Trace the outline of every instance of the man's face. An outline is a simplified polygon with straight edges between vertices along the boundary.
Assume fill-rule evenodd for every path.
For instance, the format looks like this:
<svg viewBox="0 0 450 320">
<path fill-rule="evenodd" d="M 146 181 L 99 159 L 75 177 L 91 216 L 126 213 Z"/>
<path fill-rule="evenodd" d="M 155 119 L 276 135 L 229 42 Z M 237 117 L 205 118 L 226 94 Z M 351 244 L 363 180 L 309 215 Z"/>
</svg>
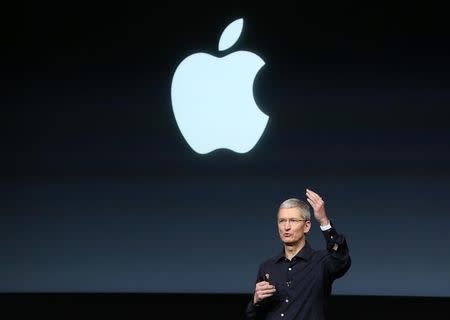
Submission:
<svg viewBox="0 0 450 320">
<path fill-rule="evenodd" d="M 311 225 L 311 221 L 306 221 L 302 216 L 299 208 L 281 208 L 278 213 L 278 229 L 280 238 L 284 244 L 294 244 L 299 242 L 304 238 L 306 233 L 310 230 Z"/>
</svg>

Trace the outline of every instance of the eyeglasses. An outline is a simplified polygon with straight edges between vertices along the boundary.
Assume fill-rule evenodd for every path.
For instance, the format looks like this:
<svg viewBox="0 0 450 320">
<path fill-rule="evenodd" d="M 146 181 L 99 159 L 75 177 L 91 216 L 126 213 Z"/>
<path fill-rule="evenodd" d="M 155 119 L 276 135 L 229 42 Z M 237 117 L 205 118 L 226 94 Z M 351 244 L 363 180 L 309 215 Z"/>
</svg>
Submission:
<svg viewBox="0 0 450 320">
<path fill-rule="evenodd" d="M 298 218 L 287 219 L 281 218 L 283 219 L 278 219 L 278 224 L 287 224 L 285 223 L 294 224 L 298 224 L 303 221 L 309 221 L 309 219 L 296 219 Z"/>
</svg>

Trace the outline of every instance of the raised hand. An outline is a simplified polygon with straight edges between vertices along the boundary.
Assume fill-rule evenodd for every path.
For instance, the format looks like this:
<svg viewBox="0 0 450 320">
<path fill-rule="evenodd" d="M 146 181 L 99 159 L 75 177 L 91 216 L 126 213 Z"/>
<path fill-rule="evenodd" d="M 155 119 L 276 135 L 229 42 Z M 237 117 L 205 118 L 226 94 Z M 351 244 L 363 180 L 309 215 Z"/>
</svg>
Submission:
<svg viewBox="0 0 450 320">
<path fill-rule="evenodd" d="M 325 208 L 325 204 L 322 198 L 316 193 L 309 189 L 306 189 L 306 192 L 307 200 L 310 204 L 312 207 L 314 211 L 314 216 L 317 221 L 323 226 L 329 224 L 329 220 L 326 214 Z"/>
</svg>

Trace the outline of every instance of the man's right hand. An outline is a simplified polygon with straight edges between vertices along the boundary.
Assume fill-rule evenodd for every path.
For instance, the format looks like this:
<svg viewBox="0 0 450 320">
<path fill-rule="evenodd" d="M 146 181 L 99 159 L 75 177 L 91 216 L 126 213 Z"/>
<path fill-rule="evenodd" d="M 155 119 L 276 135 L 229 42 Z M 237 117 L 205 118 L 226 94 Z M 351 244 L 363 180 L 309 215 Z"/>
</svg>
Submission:
<svg viewBox="0 0 450 320">
<path fill-rule="evenodd" d="M 255 305 L 264 299 L 265 299 L 272 296 L 276 291 L 275 287 L 268 282 L 266 281 L 262 281 L 257 283 L 256 282 L 254 297 L 253 301 Z"/>
</svg>

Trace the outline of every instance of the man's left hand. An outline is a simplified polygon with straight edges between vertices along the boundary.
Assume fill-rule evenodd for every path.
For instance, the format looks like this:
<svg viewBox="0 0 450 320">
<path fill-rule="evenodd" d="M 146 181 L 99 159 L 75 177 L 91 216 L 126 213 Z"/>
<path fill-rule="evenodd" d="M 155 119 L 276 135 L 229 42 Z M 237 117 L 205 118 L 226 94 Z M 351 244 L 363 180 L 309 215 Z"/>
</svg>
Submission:
<svg viewBox="0 0 450 320">
<path fill-rule="evenodd" d="M 315 219 L 319 222 L 321 226 L 328 225 L 330 222 L 326 214 L 325 209 L 325 204 L 322 198 L 316 193 L 309 189 L 306 189 L 306 192 L 307 200 L 310 204 L 312 207 L 314 211 L 314 215 Z"/>
</svg>

